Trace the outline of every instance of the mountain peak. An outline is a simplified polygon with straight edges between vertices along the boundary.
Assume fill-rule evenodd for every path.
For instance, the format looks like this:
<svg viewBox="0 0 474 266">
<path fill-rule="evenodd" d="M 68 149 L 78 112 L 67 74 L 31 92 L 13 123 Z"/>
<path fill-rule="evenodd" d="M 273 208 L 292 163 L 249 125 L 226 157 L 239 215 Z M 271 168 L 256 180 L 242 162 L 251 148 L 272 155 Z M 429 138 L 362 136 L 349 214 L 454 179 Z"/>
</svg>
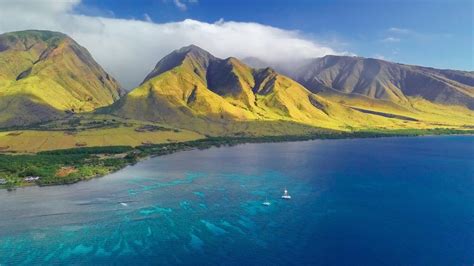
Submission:
<svg viewBox="0 0 474 266">
<path fill-rule="evenodd" d="M 344 56 L 329 55 L 314 59 L 288 74 L 311 91 L 316 92 L 326 92 L 337 91 L 347 94 L 365 96 L 369 98 L 389 101 L 401 105 L 409 106 L 410 98 L 417 97 L 439 104 L 464 106 L 472 110 L 474 106 L 473 88 L 474 84 L 473 77 L 467 72 L 448 70 L 442 70 L 418 66 L 401 64 L 378 59 L 353 56 Z"/>
<path fill-rule="evenodd" d="M 67 39 L 73 40 L 65 34 L 59 32 L 38 30 L 24 30 L 26 31 L 21 31 L 5 33 L 0 35 L 0 52 L 9 49 L 13 48 L 17 50 L 27 50 L 31 49 L 35 45 L 42 43 L 44 46 L 49 47 L 56 46 L 63 41 Z"/>
<path fill-rule="evenodd" d="M 193 57 L 193 59 L 200 61 L 202 61 L 202 63 L 207 64 L 209 61 L 217 59 L 217 58 L 207 51 L 193 44 L 191 44 L 191 45 L 183 47 L 179 49 L 172 53 L 172 54 L 176 52 L 176 54 L 180 55 L 184 55 L 184 57 L 188 56 L 189 57 Z"/>
<path fill-rule="evenodd" d="M 87 50 L 65 34 L 50 31 L 29 30 L 0 34 L 0 79 L 0 85 L 2 93 L 0 100 L 0 109 L 4 110 L 8 107 L 8 111 L 17 115 L 13 117 L 5 116 L 0 117 L 0 124 L 9 126 L 14 125 L 21 125 L 43 121 L 59 116 L 65 112 L 87 112 L 110 104 L 119 99 L 122 93 L 120 86 L 93 58 Z"/>
<path fill-rule="evenodd" d="M 202 68 L 207 68 L 209 62 L 218 59 L 207 51 L 195 45 L 191 44 L 191 45 L 183 47 L 174 51 L 166 56 L 157 63 L 153 71 L 147 75 L 142 84 L 147 81 L 182 64 L 187 58 L 192 61 L 193 61 L 198 65 L 202 66 Z"/>
<path fill-rule="evenodd" d="M 187 46 L 186 46 L 179 48 L 181 49 L 175 50 L 179 53 L 197 53 L 206 54 L 210 54 L 209 52 L 196 45 L 192 44 Z"/>
<path fill-rule="evenodd" d="M 58 32 L 45 30 L 25 30 L 23 31 L 19 31 L 6 33 L 1 35 L 3 35 L 12 37 L 23 38 L 35 38 L 39 40 L 46 41 L 47 41 L 54 38 L 61 38 L 59 39 L 69 38 L 66 34 Z"/>
</svg>

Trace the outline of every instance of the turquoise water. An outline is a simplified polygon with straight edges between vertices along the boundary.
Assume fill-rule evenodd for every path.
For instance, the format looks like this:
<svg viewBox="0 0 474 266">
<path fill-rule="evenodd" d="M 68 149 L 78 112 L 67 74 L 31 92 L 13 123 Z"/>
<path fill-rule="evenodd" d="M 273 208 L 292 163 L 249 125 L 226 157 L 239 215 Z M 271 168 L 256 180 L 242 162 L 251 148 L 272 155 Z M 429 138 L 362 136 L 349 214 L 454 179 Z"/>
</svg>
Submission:
<svg viewBox="0 0 474 266">
<path fill-rule="evenodd" d="M 474 137 L 456 136 L 452 137 L 397 138 L 346 140 L 324 140 L 305 142 L 266 144 L 251 144 L 200 151 L 189 151 L 147 160 L 105 177 L 68 186 L 23 188 L 14 192 L 0 191 L 0 265 L 63 264 L 114 264 L 273 265 L 474 265 Z M 279 199 L 285 186 L 293 197 L 289 202 Z M 273 203 L 267 208 L 261 204 L 267 197 Z"/>
</svg>

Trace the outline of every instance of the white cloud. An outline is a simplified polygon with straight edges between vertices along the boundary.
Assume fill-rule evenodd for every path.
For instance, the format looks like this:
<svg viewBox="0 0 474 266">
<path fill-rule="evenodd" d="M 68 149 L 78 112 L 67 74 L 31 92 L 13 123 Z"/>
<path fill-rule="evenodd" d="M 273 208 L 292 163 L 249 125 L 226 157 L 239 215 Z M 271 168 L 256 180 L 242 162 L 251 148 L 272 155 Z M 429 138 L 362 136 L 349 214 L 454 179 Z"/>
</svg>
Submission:
<svg viewBox="0 0 474 266">
<path fill-rule="evenodd" d="M 213 23 L 217 25 L 221 25 L 225 22 L 224 18 L 221 18 L 215 22 Z"/>
<path fill-rule="evenodd" d="M 187 10 L 187 5 L 183 2 L 181 1 L 183 0 L 173 0 L 174 3 L 176 7 L 183 11 Z"/>
<path fill-rule="evenodd" d="M 388 60 L 386 59 L 388 58 L 383 55 L 379 54 L 375 54 L 373 57 L 376 59 L 384 60 Z"/>
<path fill-rule="evenodd" d="M 410 29 L 394 27 L 392 27 L 387 30 L 390 32 L 401 34 L 410 34 L 415 32 L 411 30 Z"/>
<path fill-rule="evenodd" d="M 197 4 L 198 2 L 198 0 L 173 0 L 174 5 L 179 9 L 182 11 L 186 11 L 188 8 L 188 4 Z"/>
<path fill-rule="evenodd" d="M 398 37 L 403 36 L 403 39 L 410 39 L 418 41 L 425 41 L 432 42 L 438 40 L 445 39 L 449 39 L 453 37 L 453 34 L 452 34 L 448 32 L 420 32 L 412 29 L 404 28 L 392 27 L 387 29 L 387 32 L 390 34 Z"/>
<path fill-rule="evenodd" d="M 146 13 L 145 12 L 144 17 L 145 21 L 148 22 L 152 23 L 153 22 L 150 16 Z"/>
<path fill-rule="evenodd" d="M 222 58 L 233 56 L 241 58 L 248 57 L 258 57 L 270 62 L 291 62 L 302 59 L 318 57 L 330 54 L 340 54 L 332 49 L 304 36 L 300 32 L 290 31 L 256 23 L 227 21 L 221 20 L 215 23 L 208 23 L 188 19 L 184 21 L 158 24 L 146 19 L 144 21 L 131 19 L 123 19 L 81 15 L 73 13 L 74 8 L 79 4 L 79 0 L 63 1 L 51 0 L 21 1 L 0 0 L 0 32 L 30 29 L 42 29 L 53 30 L 67 33 L 79 43 L 88 49 L 98 62 L 127 88 L 132 88 L 141 82 L 146 75 L 151 71 L 158 60 L 175 49 L 191 44 L 197 45 Z"/>
<path fill-rule="evenodd" d="M 390 37 L 387 37 L 381 40 L 383 42 L 390 43 L 394 43 L 399 42 L 402 40 L 399 38 L 394 37 L 388 36 Z"/>
</svg>

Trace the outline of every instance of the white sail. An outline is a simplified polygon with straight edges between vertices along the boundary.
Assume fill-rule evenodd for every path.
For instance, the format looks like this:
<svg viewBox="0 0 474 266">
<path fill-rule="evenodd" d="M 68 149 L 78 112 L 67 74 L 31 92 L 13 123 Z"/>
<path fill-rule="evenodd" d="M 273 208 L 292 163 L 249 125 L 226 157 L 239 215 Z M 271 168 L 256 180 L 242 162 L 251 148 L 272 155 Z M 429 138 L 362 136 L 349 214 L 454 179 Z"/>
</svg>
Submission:
<svg viewBox="0 0 474 266">
<path fill-rule="evenodd" d="M 266 206 L 270 206 L 271 204 L 271 202 L 269 202 L 267 196 L 265 200 L 262 204 L 262 205 Z"/>
</svg>

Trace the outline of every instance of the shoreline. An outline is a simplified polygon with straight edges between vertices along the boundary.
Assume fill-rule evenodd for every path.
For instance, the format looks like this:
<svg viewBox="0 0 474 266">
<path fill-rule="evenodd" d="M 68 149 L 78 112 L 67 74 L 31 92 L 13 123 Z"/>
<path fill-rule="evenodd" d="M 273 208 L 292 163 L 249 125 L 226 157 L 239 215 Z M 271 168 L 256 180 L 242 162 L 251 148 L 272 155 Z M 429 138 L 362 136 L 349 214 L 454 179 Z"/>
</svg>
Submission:
<svg viewBox="0 0 474 266">
<path fill-rule="evenodd" d="M 41 157 L 59 157 L 57 158 L 80 156 L 78 164 L 71 167 L 79 167 L 103 166 L 102 162 L 106 161 L 112 163 L 105 168 L 103 167 L 97 172 L 92 172 L 88 175 L 70 175 L 65 177 L 49 176 L 37 182 L 30 182 L 26 183 L 21 181 L 22 176 L 18 175 L 16 181 L 5 185 L 0 185 L 0 189 L 6 189 L 10 191 L 23 187 L 42 186 L 71 185 L 80 182 L 103 177 L 124 169 L 125 167 L 134 165 L 142 161 L 161 156 L 173 154 L 178 152 L 194 150 L 203 150 L 215 147 L 228 147 L 245 144 L 255 144 L 308 141 L 317 140 L 340 139 L 367 139 L 407 137 L 453 136 L 474 136 L 474 132 L 459 132 L 424 134 L 403 134 L 395 132 L 350 132 L 352 133 L 279 136 L 251 137 L 211 137 L 192 141 L 145 145 L 135 147 L 123 146 L 89 147 L 47 151 L 38 153 L 33 155 L 23 155 L 28 157 L 28 160 L 35 157 L 41 161 Z M 0 154 L 0 158 L 22 156 L 22 155 Z M 99 164 L 89 163 L 89 160 L 95 160 Z M 97 159 L 98 155 L 105 156 L 105 159 Z M 47 163 L 42 168 L 52 168 Z M 56 166 L 71 166 L 65 164 L 61 165 Z"/>
</svg>

